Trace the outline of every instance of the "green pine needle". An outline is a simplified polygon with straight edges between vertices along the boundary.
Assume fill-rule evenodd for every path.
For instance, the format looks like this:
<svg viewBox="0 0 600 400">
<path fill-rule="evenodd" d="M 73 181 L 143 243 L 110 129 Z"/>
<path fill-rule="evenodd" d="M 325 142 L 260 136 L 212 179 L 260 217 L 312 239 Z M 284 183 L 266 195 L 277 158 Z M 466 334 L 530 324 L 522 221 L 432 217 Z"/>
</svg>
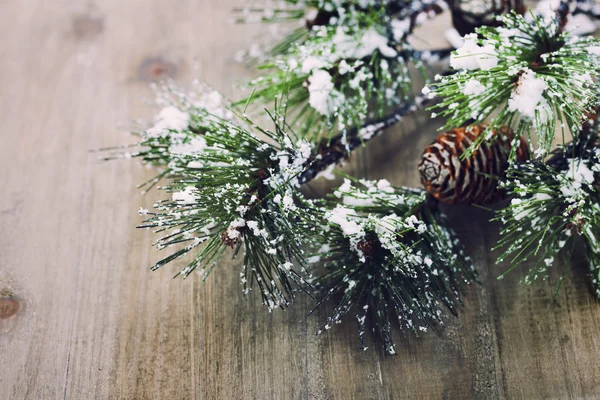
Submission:
<svg viewBox="0 0 600 400">
<path fill-rule="evenodd" d="M 454 128 L 469 123 L 488 123 L 488 132 L 507 126 L 514 130 L 517 137 L 524 136 L 529 139 L 531 148 L 537 157 L 543 157 L 549 153 L 557 129 L 562 132 L 563 142 L 567 129 L 577 132 L 587 114 L 592 111 L 598 102 L 597 80 L 600 76 L 600 39 L 574 36 L 561 31 L 558 20 L 548 22 L 539 17 L 533 17 L 533 22 L 527 22 L 524 17 L 514 13 L 500 18 L 505 26 L 498 28 L 482 27 L 477 30 L 478 36 L 474 34 L 465 37 L 465 45 L 451 56 L 451 65 L 460 71 L 454 74 L 440 78 L 424 90 L 431 96 L 439 96 L 443 101 L 432 107 L 439 115 L 447 118 L 446 124 L 442 129 Z M 469 157 L 489 135 L 482 135 L 462 156 Z M 537 140 L 537 148 L 534 152 L 534 144 Z"/>
<path fill-rule="evenodd" d="M 422 190 L 391 187 L 387 181 L 346 181 L 334 194 L 342 200 L 335 207 L 331 205 L 324 217 L 328 222 L 320 236 L 319 247 L 310 261 L 322 262 L 325 272 L 317 281 L 326 295 L 322 301 L 330 297 L 336 299 L 337 304 L 317 333 L 330 328 L 353 310 L 357 321 L 361 347 L 365 350 L 364 336 L 367 326 L 372 326 L 380 337 L 387 352 L 394 355 L 395 349 L 392 334 L 392 322 L 396 318 L 400 327 L 418 333 L 442 323 L 442 312 L 439 303 L 443 303 L 452 313 L 457 314 L 461 288 L 475 279 L 475 271 L 456 235 L 447 225 L 447 221 L 442 214 L 426 205 L 426 194 Z"/>
<path fill-rule="evenodd" d="M 600 140 L 597 135 L 596 126 L 593 129 L 580 136 L 578 141 L 554 152 L 548 162 L 535 161 L 514 165 L 507 174 L 507 180 L 501 185 L 514 197 L 510 205 L 498 211 L 496 219 L 503 223 L 502 236 L 496 248 L 501 248 L 505 251 L 498 259 L 498 263 L 507 261 L 513 266 L 500 277 L 529 260 L 533 263 L 523 280 L 522 284 L 531 284 L 539 279 L 547 279 L 549 268 L 553 266 L 558 254 L 570 255 L 576 239 L 582 239 L 586 249 L 586 258 L 593 276 L 592 280 L 596 293 L 600 298 L 600 286 L 598 276 L 600 245 L 600 178 Z"/>
</svg>

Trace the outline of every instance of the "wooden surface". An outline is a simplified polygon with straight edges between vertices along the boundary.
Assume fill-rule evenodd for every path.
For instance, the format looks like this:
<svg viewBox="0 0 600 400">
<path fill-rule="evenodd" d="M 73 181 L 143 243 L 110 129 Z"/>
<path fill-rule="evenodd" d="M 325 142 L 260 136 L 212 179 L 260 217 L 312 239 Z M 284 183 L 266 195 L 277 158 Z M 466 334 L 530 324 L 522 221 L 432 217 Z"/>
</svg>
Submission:
<svg viewBox="0 0 600 400">
<path fill-rule="evenodd" d="M 233 95 L 232 82 L 248 76 L 246 69 L 233 61 L 233 54 L 256 40 L 261 27 L 231 26 L 229 10 L 244 0 L 126 1 L 109 0 L 77 4 L 71 1 L 5 0 L 0 2 L 0 114 L 2 141 L 0 147 L 0 296 L 5 316 L 18 304 L 15 315 L 0 320 L 0 399 L 89 399 L 93 398 L 168 399 L 479 399 L 600 398 L 600 306 L 591 293 L 582 261 L 567 269 L 566 280 L 558 296 L 552 295 L 560 270 L 547 283 L 526 289 L 517 285 L 524 272 L 519 269 L 500 282 L 495 279 L 507 266 L 494 266 L 495 255 L 489 251 L 497 237 L 497 226 L 486 222 L 490 215 L 479 209 L 455 208 L 447 210 L 481 272 L 482 285 L 469 288 L 460 317 L 449 318 L 443 333 L 401 337 L 397 331 L 398 356 L 386 356 L 375 343 L 365 353 L 359 350 L 353 320 L 318 337 L 313 334 L 325 312 L 305 318 L 313 303 L 300 296 L 294 309 L 267 314 L 256 297 L 242 297 L 238 279 L 239 263 L 223 262 L 205 285 L 196 278 L 172 281 L 173 267 L 151 273 L 148 268 L 158 254 L 150 248 L 152 233 L 135 229 L 138 206 L 150 207 L 157 194 L 142 198 L 134 186 L 152 174 L 131 162 L 100 163 L 87 150 L 130 140 L 115 127 L 133 117 L 150 117 L 153 110 L 143 103 L 148 79 L 170 75 L 183 84 L 192 78 L 194 55 L 198 61 L 200 78 Z M 436 134 L 422 116 L 388 133 L 357 153 L 346 170 L 360 177 L 386 178 L 396 184 L 417 185 L 416 163 L 421 150 Z"/>
</svg>

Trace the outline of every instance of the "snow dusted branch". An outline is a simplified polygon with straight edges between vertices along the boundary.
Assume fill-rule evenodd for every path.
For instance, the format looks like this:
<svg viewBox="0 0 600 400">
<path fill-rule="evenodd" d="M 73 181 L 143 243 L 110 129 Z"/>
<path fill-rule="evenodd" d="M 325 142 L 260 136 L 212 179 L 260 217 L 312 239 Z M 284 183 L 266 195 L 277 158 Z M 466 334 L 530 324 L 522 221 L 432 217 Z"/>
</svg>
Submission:
<svg viewBox="0 0 600 400">
<path fill-rule="evenodd" d="M 516 132 L 516 137 L 525 136 L 529 141 L 531 150 L 536 157 L 543 157 L 550 152 L 557 129 L 576 131 L 598 100 L 597 79 L 600 74 L 600 41 L 594 38 L 571 35 L 567 30 L 562 32 L 569 10 L 569 4 L 563 1 L 550 19 L 543 16 L 534 16 L 532 22 L 515 13 L 501 17 L 505 26 L 498 28 L 481 27 L 476 33 L 465 36 L 464 45 L 451 55 L 450 66 L 460 72 L 440 79 L 426 88 L 443 99 L 434 107 L 448 120 L 443 129 L 451 129 L 469 123 L 484 123 L 489 121 L 488 130 L 498 129 L 507 126 Z M 463 156 L 468 157 L 490 135 L 481 135 Z M 537 149 L 533 144 L 534 135 L 537 139 Z"/>
<path fill-rule="evenodd" d="M 319 173 L 334 165 L 349 156 L 350 153 L 358 147 L 378 136 L 386 129 L 394 125 L 410 114 L 422 109 L 429 99 L 423 95 L 415 97 L 414 101 L 399 108 L 393 113 L 383 118 L 377 119 L 366 123 L 360 127 L 353 127 L 335 136 L 329 141 L 323 140 L 317 150 L 317 155 L 312 157 L 307 162 L 308 168 L 301 173 L 298 178 L 298 183 L 303 184 L 308 182 L 317 177 Z"/>
</svg>

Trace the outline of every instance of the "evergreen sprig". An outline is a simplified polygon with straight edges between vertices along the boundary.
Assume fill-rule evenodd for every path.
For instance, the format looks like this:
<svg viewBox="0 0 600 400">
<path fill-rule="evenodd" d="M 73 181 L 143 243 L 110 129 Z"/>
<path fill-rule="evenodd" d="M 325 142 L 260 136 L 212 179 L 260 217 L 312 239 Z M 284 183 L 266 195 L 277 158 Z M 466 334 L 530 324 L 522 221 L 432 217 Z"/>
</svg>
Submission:
<svg viewBox="0 0 600 400">
<path fill-rule="evenodd" d="M 431 96 L 439 96 L 443 100 L 431 108 L 448 119 L 444 128 L 451 128 L 469 123 L 482 123 L 489 119 L 488 132 L 507 126 L 515 130 L 515 137 L 524 136 L 528 138 L 532 149 L 537 138 L 536 156 L 541 157 L 549 153 L 556 130 L 562 131 L 563 141 L 568 128 L 573 132 L 578 131 L 587 114 L 594 109 L 598 101 L 597 80 L 600 75 L 600 40 L 589 37 L 576 37 L 562 31 L 564 20 L 561 14 L 550 22 L 534 15 L 532 22 L 527 22 L 523 16 L 513 13 L 499 18 L 505 26 L 497 28 L 484 27 L 477 29 L 478 36 L 474 34 L 465 36 L 465 44 L 451 56 L 451 65 L 459 72 L 443 77 L 423 90 Z M 464 157 L 468 157 L 490 135 L 483 135 L 465 152 Z"/>
<path fill-rule="evenodd" d="M 430 52 L 417 52 L 408 45 L 406 38 L 414 26 L 416 15 L 430 8 L 439 9 L 435 2 L 414 1 L 379 2 L 326 1 L 315 4 L 314 16 L 308 18 L 304 30 L 295 31 L 274 48 L 267 60 L 259 69 L 265 71 L 263 75 L 249 82 L 248 86 L 254 89 L 252 94 L 237 104 L 251 103 L 263 106 L 282 93 L 288 93 L 288 107 L 290 111 L 290 124 L 306 139 L 315 142 L 324 138 L 328 139 L 351 126 L 360 126 L 368 118 L 381 118 L 395 108 L 410 101 L 412 97 L 412 83 L 414 72 L 410 71 L 409 64 L 413 64 L 426 80 L 424 61 L 432 57 Z M 434 54 L 443 56 L 448 52 L 441 51 Z"/>
<path fill-rule="evenodd" d="M 442 323 L 442 312 L 439 303 L 443 303 L 455 315 L 457 311 L 462 287 L 475 279 L 475 270 L 456 235 L 448 226 L 445 217 L 436 209 L 426 204 L 426 194 L 423 190 L 391 187 L 388 181 L 351 181 L 347 179 L 334 193 L 339 200 L 330 205 L 325 215 L 326 223 L 320 236 L 319 247 L 309 261 L 322 263 L 325 273 L 316 280 L 326 293 L 321 303 L 329 298 L 337 299 L 337 304 L 317 333 L 331 328 L 334 323 L 340 323 L 345 315 L 354 310 L 359 332 L 361 348 L 365 349 L 364 336 L 367 326 L 371 326 L 383 341 L 386 351 L 391 354 L 395 353 L 392 331 L 393 320 L 397 319 L 400 327 L 417 333 Z"/>
<path fill-rule="evenodd" d="M 296 287 L 306 291 L 309 286 L 304 276 L 295 271 L 294 262 L 306 273 L 302 246 L 310 241 L 311 226 L 304 210 L 312 207 L 312 203 L 298 192 L 296 176 L 305 168 L 305 163 L 311 153 L 311 146 L 306 141 L 298 140 L 286 130 L 284 117 L 277 113 L 270 115 L 275 127 L 274 131 L 262 129 L 243 116 L 238 116 L 262 137 L 238 124 L 197 109 L 193 115 L 194 125 L 200 128 L 205 146 L 200 153 L 183 153 L 179 155 L 182 177 L 173 181 L 164 188 L 172 194 L 172 198 L 156 203 L 157 214 L 142 209 L 139 213 L 151 215 L 140 227 L 153 229 L 164 234 L 154 245 L 160 250 L 176 245 L 186 245 L 156 263 L 152 269 L 159 268 L 194 251 L 194 257 L 177 274 L 185 277 L 199 268 L 205 279 L 228 249 L 234 249 L 233 258 L 242 250 L 244 258 L 241 279 L 245 294 L 255 285 L 259 288 L 264 304 L 270 309 L 289 305 Z"/>
<path fill-rule="evenodd" d="M 599 298 L 600 290 L 599 197 L 600 145 L 595 124 L 589 121 L 581 137 L 553 154 L 546 164 L 540 158 L 549 151 L 556 127 L 573 131 L 598 101 L 597 87 L 600 40 L 572 37 L 562 32 L 570 8 L 562 1 L 554 21 L 533 18 L 531 25 L 515 14 L 501 18 L 502 28 L 480 27 L 451 58 L 451 65 L 460 72 L 441 78 L 420 96 L 413 96 L 411 63 L 423 75 L 430 53 L 413 50 L 406 39 L 422 16 L 442 12 L 438 1 L 423 0 L 287 0 L 288 7 L 242 9 L 243 18 L 264 22 L 303 20 L 303 25 L 270 50 L 263 67 L 269 73 L 251 82 L 254 94 L 235 105 L 244 105 L 244 114 L 224 108 L 221 94 L 203 87 L 189 94 L 170 84 L 159 86 L 158 103 L 162 108 L 151 125 L 138 132 L 141 141 L 106 157 L 132 157 L 159 168 L 159 174 L 145 184 L 148 190 L 165 177 L 170 182 L 163 188 L 171 197 L 155 204 L 156 212 L 139 209 L 147 218 L 140 226 L 161 234 L 154 246 L 172 251 L 153 266 L 153 270 L 186 257 L 177 275 L 188 277 L 194 270 L 206 278 L 228 252 L 244 256 L 240 279 L 245 294 L 256 287 L 269 311 L 288 306 L 298 290 L 312 293 L 310 264 L 321 264 L 324 272 L 315 280 L 325 299 L 337 299 L 337 303 L 318 333 L 341 321 L 350 312 L 356 316 L 361 346 L 366 349 L 363 336 L 369 326 L 381 336 L 385 349 L 393 355 L 392 320 L 397 319 L 401 328 L 418 333 L 443 323 L 442 303 L 454 314 L 458 311 L 462 287 L 476 279 L 475 269 L 445 217 L 422 190 L 392 187 L 387 181 L 346 180 L 328 202 L 307 200 L 298 189 L 348 156 L 350 152 L 425 104 L 425 97 L 440 96 L 444 101 L 435 109 L 448 118 L 447 128 L 491 119 L 487 129 L 513 128 L 516 139 L 522 135 L 539 141 L 538 159 L 512 167 L 503 185 L 514 197 L 512 204 L 497 214 L 505 225 L 499 245 L 506 250 L 500 261 L 509 259 L 517 265 L 533 258 L 535 263 L 524 281 L 529 283 L 545 275 L 561 248 L 571 248 L 574 237 L 582 237 Z M 268 114 L 274 126 L 273 131 L 254 124 L 245 114 L 246 108 L 271 102 L 279 98 L 274 111 Z M 433 52 L 442 57 L 447 51 Z"/>
<path fill-rule="evenodd" d="M 498 258 L 498 263 L 508 260 L 513 265 L 501 278 L 509 271 L 531 259 L 533 264 L 522 281 L 523 284 L 530 284 L 541 278 L 546 280 L 550 269 L 561 252 L 568 259 L 575 245 L 576 239 L 580 238 L 584 242 L 586 256 L 592 275 L 592 280 L 597 296 L 600 297 L 600 241 L 600 175 L 600 140 L 595 122 L 591 120 L 586 122 L 578 141 L 556 150 L 546 163 L 538 160 L 516 165 L 508 172 L 507 180 L 500 185 L 506 188 L 514 197 L 509 206 L 498 211 L 497 218 L 503 223 L 502 236 L 496 247 L 504 249 L 504 253 Z"/>
<path fill-rule="evenodd" d="M 209 128 L 209 121 L 225 120 L 231 120 L 234 114 L 228 109 L 222 94 L 205 84 L 194 80 L 192 90 L 187 91 L 168 81 L 150 85 L 154 92 L 153 104 L 161 108 L 153 120 L 152 124 L 140 130 L 136 130 L 130 133 L 139 138 L 139 141 L 131 145 L 104 149 L 100 149 L 110 153 L 102 159 L 107 160 L 118 158 L 132 158 L 139 159 L 145 165 L 157 167 L 159 171 L 155 177 L 137 186 L 145 188 L 143 194 L 145 194 L 163 178 L 170 177 L 185 176 L 185 169 L 193 169 L 194 163 L 192 158 L 196 155 L 202 153 L 206 147 L 206 141 L 203 136 Z"/>
</svg>

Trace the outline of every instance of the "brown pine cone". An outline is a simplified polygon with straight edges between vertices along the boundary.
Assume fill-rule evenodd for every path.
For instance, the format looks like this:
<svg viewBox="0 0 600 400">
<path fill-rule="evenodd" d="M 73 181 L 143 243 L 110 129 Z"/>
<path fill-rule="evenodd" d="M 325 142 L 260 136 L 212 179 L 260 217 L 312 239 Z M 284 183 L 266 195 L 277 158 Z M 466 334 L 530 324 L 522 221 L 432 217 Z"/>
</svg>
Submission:
<svg viewBox="0 0 600 400">
<path fill-rule="evenodd" d="M 427 191 L 437 199 L 448 204 L 490 204 L 503 198 L 504 194 L 498 188 L 498 180 L 504 178 L 508 162 L 514 132 L 505 127 L 498 132 L 494 130 L 492 139 L 484 141 L 472 155 L 464 160 L 460 158 L 463 153 L 485 129 L 483 124 L 459 128 L 440 134 L 434 142 L 425 149 L 418 167 L 421 177 L 421 181 Z M 529 157 L 526 141 L 521 136 L 517 156 L 517 162 L 526 161 Z"/>
</svg>

